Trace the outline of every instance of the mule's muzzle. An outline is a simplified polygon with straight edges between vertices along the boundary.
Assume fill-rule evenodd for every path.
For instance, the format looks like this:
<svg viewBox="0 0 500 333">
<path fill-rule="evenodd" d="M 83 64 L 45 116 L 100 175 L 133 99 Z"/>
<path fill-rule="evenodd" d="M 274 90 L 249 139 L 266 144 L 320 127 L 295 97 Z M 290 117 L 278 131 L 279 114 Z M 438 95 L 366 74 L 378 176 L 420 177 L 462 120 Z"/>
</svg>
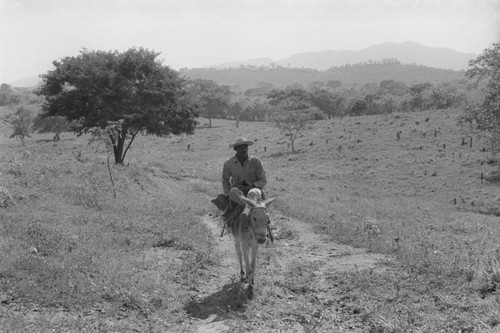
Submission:
<svg viewBox="0 0 500 333">
<path fill-rule="evenodd" d="M 264 244 L 266 242 L 266 238 L 265 236 L 263 237 L 259 237 L 257 240 L 258 244 Z"/>
</svg>

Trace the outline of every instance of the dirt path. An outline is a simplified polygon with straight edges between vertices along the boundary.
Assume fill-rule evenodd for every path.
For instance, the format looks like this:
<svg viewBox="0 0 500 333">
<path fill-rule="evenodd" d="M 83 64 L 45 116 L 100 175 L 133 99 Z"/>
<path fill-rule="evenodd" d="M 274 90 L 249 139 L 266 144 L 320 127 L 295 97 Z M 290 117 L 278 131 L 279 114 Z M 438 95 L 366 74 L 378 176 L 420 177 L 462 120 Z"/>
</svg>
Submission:
<svg viewBox="0 0 500 333">
<path fill-rule="evenodd" d="M 232 236 L 226 235 L 220 239 L 220 217 L 204 216 L 203 221 L 217 238 L 217 254 L 221 259 L 220 265 L 215 266 L 210 274 L 213 278 L 201 284 L 199 293 L 186 308 L 190 320 L 182 327 L 188 332 L 246 332 L 251 331 L 322 332 L 331 332 L 333 328 L 339 331 L 360 332 L 365 331 L 359 318 L 349 314 L 357 309 L 348 309 L 348 300 L 343 299 L 342 287 L 336 284 L 334 275 L 344 272 L 365 269 L 377 269 L 377 262 L 387 258 L 347 246 L 331 243 L 312 231 L 310 227 L 304 223 L 273 211 L 272 222 L 276 242 L 260 246 L 255 283 L 255 294 L 252 300 L 248 300 L 245 290 L 246 286 L 238 282 L 239 269 Z"/>
</svg>

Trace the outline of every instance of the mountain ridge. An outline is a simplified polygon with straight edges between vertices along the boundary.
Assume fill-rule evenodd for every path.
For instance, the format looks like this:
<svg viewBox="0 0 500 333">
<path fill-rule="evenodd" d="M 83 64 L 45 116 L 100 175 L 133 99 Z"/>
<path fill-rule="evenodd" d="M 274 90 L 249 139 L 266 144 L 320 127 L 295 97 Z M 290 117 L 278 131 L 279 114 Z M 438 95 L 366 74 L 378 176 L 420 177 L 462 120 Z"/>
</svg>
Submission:
<svg viewBox="0 0 500 333">
<path fill-rule="evenodd" d="M 387 59 L 396 59 L 405 64 L 413 64 L 442 69 L 461 70 L 466 70 L 469 61 L 477 57 L 475 53 L 469 53 L 459 52 L 449 48 L 431 47 L 413 42 L 385 42 L 387 43 L 375 44 L 357 51 L 347 50 L 326 50 L 311 52 L 298 53 L 291 56 L 276 61 L 269 58 L 250 59 L 245 61 L 235 61 L 227 62 L 212 66 L 206 66 L 209 68 L 233 68 L 243 66 L 278 66 L 302 68 L 307 68 L 319 70 L 325 70 L 335 67 L 342 66 L 347 64 L 352 65 L 370 61 L 378 62 Z M 266 64 L 264 60 L 268 61 Z"/>
<path fill-rule="evenodd" d="M 276 60 L 266 57 L 237 61 L 226 62 L 216 65 L 197 68 L 182 68 L 181 72 L 191 72 L 204 69 L 236 69 L 242 67 L 282 67 L 290 69 L 308 69 L 320 71 L 327 71 L 339 67 L 374 62 L 382 62 L 387 59 L 396 60 L 403 64 L 415 65 L 445 70 L 461 71 L 466 70 L 470 60 L 476 58 L 477 54 L 460 52 L 447 48 L 431 47 L 412 42 L 388 42 L 379 44 L 375 44 L 357 51 L 342 50 L 336 51 L 332 50 L 298 53 L 286 58 Z M 34 87 L 42 82 L 39 76 L 32 76 L 13 81 L 7 84 L 17 87 Z"/>
</svg>

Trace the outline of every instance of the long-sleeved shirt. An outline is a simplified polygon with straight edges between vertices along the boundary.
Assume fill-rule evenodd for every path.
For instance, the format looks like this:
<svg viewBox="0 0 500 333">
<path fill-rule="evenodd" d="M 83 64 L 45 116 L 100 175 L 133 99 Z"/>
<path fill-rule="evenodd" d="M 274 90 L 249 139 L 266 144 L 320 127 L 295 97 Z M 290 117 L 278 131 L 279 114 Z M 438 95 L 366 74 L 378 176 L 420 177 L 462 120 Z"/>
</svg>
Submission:
<svg viewBox="0 0 500 333">
<path fill-rule="evenodd" d="M 249 155 L 247 159 L 242 166 L 235 155 L 224 163 L 222 174 L 222 185 L 224 194 L 228 195 L 232 187 L 239 186 L 244 182 L 249 186 L 256 187 L 261 189 L 267 184 L 267 179 L 261 160 L 257 157 Z"/>
</svg>

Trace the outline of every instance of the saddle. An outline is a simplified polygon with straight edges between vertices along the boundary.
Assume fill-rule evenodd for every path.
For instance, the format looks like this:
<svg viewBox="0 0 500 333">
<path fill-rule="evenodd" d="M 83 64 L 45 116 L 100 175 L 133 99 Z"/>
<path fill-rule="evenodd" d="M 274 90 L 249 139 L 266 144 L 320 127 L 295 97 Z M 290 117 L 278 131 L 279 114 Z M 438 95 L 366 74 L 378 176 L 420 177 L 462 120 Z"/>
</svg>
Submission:
<svg viewBox="0 0 500 333">
<path fill-rule="evenodd" d="M 226 195 L 222 194 L 218 194 L 216 198 L 212 199 L 211 201 L 219 210 L 223 211 L 222 217 L 224 222 L 223 228 L 221 233 L 221 237 L 223 237 L 226 226 L 232 233 L 235 223 L 245 208 L 231 201 Z M 271 231 L 268 226 L 268 236 L 273 242 L 273 236 Z M 261 199 L 265 200 L 264 192 L 261 189 Z M 249 193 L 246 190 L 245 197 Z"/>
</svg>

